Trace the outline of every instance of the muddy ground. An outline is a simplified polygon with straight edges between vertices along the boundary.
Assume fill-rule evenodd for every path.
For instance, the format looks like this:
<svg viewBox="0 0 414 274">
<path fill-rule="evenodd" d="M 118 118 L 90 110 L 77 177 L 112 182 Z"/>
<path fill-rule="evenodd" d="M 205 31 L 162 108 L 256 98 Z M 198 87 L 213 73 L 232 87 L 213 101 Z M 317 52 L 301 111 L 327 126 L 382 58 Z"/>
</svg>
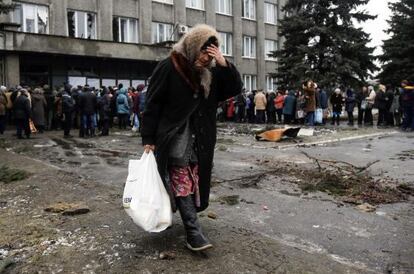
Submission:
<svg viewBox="0 0 414 274">
<path fill-rule="evenodd" d="M 297 139 L 274 143 L 256 142 L 253 133 L 259 126 L 220 124 L 214 164 L 213 183 L 210 207 L 200 215 L 201 224 L 215 247 L 206 253 L 193 253 L 185 249 L 183 228 L 176 214 L 173 228 L 158 234 L 150 234 L 142 231 L 131 221 L 122 208 L 121 198 L 127 171 L 128 159 L 139 157 L 142 152 L 139 136 L 127 131 L 112 131 L 110 136 L 91 139 L 63 139 L 61 132 L 40 133 L 29 140 L 15 140 L 10 130 L 0 140 L 0 174 L 6 168 L 26 171 L 27 179 L 0 183 L 0 267 L 9 265 L 3 273 L 278 273 L 414 273 L 414 215 L 412 186 L 414 188 L 414 135 L 387 129 L 361 128 L 319 129 L 313 133 L 305 129 Z M 359 188 L 355 186 L 345 192 L 337 192 L 335 188 L 303 188 L 305 183 L 319 184 L 331 177 L 324 176 L 333 169 L 347 183 L 354 177 L 372 180 L 372 187 Z M 77 203 L 84 212 L 58 213 L 44 210 L 60 203 Z M 374 163 L 360 173 L 348 167 L 364 167 L 370 163 Z M 384 200 L 373 200 L 371 195 L 388 198 Z M 356 195 L 368 190 L 371 196 Z"/>
</svg>

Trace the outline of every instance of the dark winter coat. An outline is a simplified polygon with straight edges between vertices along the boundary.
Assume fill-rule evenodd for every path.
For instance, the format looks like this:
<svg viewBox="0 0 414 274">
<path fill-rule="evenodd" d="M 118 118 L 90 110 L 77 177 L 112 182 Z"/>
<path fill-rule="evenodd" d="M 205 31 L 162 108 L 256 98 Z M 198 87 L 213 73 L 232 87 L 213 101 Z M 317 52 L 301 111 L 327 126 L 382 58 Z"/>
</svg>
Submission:
<svg viewBox="0 0 414 274">
<path fill-rule="evenodd" d="M 241 77 L 234 65 L 228 63 L 228 67 L 215 66 L 212 70 L 212 80 L 209 95 L 206 100 L 203 94 L 195 92 L 189 81 L 182 76 L 173 63 L 171 56 L 158 64 L 152 75 L 146 96 L 146 101 L 143 116 L 141 133 L 143 144 L 151 144 L 156 146 L 156 155 L 159 172 L 170 195 L 173 209 L 175 209 L 175 201 L 173 197 L 170 184 L 167 179 L 168 155 L 171 140 L 186 123 L 191 118 L 197 143 L 199 170 L 199 183 L 201 206 L 196 209 L 202 211 L 208 207 L 211 175 L 216 137 L 216 114 L 218 103 L 240 94 L 242 87 Z"/>
<path fill-rule="evenodd" d="M 391 107 L 393 103 L 394 95 L 394 93 L 392 89 L 388 89 L 385 94 L 387 103 L 386 104 L 386 109 L 389 113 L 391 108 Z"/>
<path fill-rule="evenodd" d="M 414 108 L 414 87 L 408 86 L 403 89 L 402 89 L 400 97 L 401 103 L 401 107 L 404 108 Z"/>
<path fill-rule="evenodd" d="M 380 90 L 380 91 L 377 92 L 375 99 L 375 106 L 380 110 L 386 110 L 387 108 L 387 100 L 385 92 L 384 92 Z"/>
<path fill-rule="evenodd" d="M 326 93 L 326 91 L 322 90 L 319 93 L 319 104 L 320 108 L 325 109 L 329 108 L 328 107 L 328 97 Z"/>
<path fill-rule="evenodd" d="M 70 113 L 74 111 L 75 105 L 75 101 L 68 92 L 64 91 L 62 95 L 62 112 L 65 113 Z"/>
<path fill-rule="evenodd" d="M 92 115 L 96 113 L 97 109 L 97 98 L 95 94 L 91 91 L 85 91 L 87 92 L 82 92 L 79 97 L 79 108 L 82 114 L 85 115 Z"/>
<path fill-rule="evenodd" d="M 276 110 L 274 102 L 275 98 L 276 98 L 276 94 L 274 92 L 270 92 L 268 95 L 267 99 L 267 103 L 266 110 L 269 112 L 275 112 Z"/>
<path fill-rule="evenodd" d="M 2 116 L 6 115 L 7 100 L 6 96 L 2 93 L 0 91 L 0 116 Z"/>
<path fill-rule="evenodd" d="M 289 91 L 289 92 L 284 101 L 283 114 L 286 115 L 294 115 L 296 110 L 296 98 L 294 94 L 294 91 Z"/>
<path fill-rule="evenodd" d="M 332 105 L 333 109 L 333 112 L 342 112 L 342 110 L 343 98 L 341 94 L 339 94 L 333 93 L 331 96 L 330 101 Z"/>
<path fill-rule="evenodd" d="M 45 112 L 47 105 L 46 99 L 45 98 L 43 94 L 33 94 L 32 97 L 32 103 L 31 101 L 32 109 L 32 117 L 33 121 L 36 126 L 45 126 L 46 122 L 45 116 Z"/>
<path fill-rule="evenodd" d="M 29 119 L 31 116 L 31 110 L 30 101 L 27 96 L 23 95 L 19 95 L 15 100 L 13 106 L 14 115 L 15 119 Z"/>
<path fill-rule="evenodd" d="M 345 111 L 348 112 L 353 112 L 354 109 L 356 104 L 356 97 L 354 92 L 351 91 L 347 93 L 347 96 L 345 100 Z"/>
<path fill-rule="evenodd" d="M 132 106 L 133 113 L 138 114 L 140 113 L 140 97 L 139 93 L 135 93 L 132 95 L 133 107 Z"/>
<path fill-rule="evenodd" d="M 99 105 L 98 109 L 100 117 L 102 120 L 106 120 L 110 119 L 111 113 L 111 95 L 107 92 L 101 96 L 99 100 Z"/>
</svg>

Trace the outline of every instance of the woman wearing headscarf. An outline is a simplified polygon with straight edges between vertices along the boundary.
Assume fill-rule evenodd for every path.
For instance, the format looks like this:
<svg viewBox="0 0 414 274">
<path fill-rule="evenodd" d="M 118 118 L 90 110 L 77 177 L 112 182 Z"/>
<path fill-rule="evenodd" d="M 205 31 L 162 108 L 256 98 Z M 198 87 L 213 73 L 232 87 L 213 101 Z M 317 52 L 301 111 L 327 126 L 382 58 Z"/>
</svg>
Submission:
<svg viewBox="0 0 414 274">
<path fill-rule="evenodd" d="M 333 115 L 331 124 L 334 125 L 335 125 L 336 122 L 339 127 L 340 123 L 340 116 L 342 112 L 343 96 L 342 98 L 341 90 L 338 88 L 336 88 L 334 92 L 331 96 L 330 101 L 332 105 L 333 110 L 332 111 Z"/>
<path fill-rule="evenodd" d="M 208 239 L 204 236 L 197 218 L 197 212 L 204 210 L 208 207 L 210 184 L 216 136 L 216 114 L 218 103 L 240 94 L 242 87 L 241 77 L 235 66 L 225 59 L 219 49 L 219 36 L 215 29 L 207 25 L 198 25 L 193 28 L 175 44 L 169 57 L 159 63 L 155 69 L 150 81 L 146 97 L 146 104 L 143 114 L 141 135 L 145 151 L 155 150 L 159 172 L 169 194 L 174 212 L 178 207 L 186 233 L 186 246 L 190 249 L 196 251 L 202 250 L 212 247 Z"/>
</svg>

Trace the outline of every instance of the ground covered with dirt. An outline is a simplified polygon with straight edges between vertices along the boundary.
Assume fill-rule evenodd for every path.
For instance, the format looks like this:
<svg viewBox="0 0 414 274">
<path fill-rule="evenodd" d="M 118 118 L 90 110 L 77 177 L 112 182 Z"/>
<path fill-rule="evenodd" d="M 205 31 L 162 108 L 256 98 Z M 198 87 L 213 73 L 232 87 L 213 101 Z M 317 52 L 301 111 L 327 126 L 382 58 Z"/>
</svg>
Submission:
<svg viewBox="0 0 414 274">
<path fill-rule="evenodd" d="M 90 139 L 63 139 L 60 131 L 40 134 L 29 140 L 15 140 L 10 131 L 0 138 L 0 273 L 170 273 L 412 273 L 414 269 L 414 220 L 413 195 L 414 177 L 411 160 L 414 138 L 410 134 L 400 133 L 387 129 L 327 128 L 302 130 L 297 139 L 286 139 L 279 143 L 257 142 L 253 133 L 264 128 L 256 126 L 220 124 L 216 149 L 210 206 L 200 217 L 203 228 L 215 247 L 206 253 L 193 253 L 185 249 L 183 229 L 179 217 L 175 216 L 173 227 L 161 233 L 151 234 L 141 231 L 123 211 L 121 199 L 129 159 L 139 157 L 142 152 L 139 136 L 128 131 L 112 132 L 110 136 Z"/>
</svg>

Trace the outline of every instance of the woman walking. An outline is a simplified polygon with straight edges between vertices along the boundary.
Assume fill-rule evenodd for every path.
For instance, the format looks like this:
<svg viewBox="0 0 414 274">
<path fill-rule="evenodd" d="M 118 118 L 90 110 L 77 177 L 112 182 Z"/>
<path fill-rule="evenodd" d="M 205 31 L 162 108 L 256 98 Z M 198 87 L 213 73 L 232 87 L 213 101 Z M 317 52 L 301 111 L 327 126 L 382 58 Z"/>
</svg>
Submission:
<svg viewBox="0 0 414 274">
<path fill-rule="evenodd" d="M 204 235 L 197 217 L 197 211 L 202 211 L 208 207 L 211 174 L 216 138 L 216 112 L 218 103 L 237 95 L 241 93 L 242 85 L 240 75 L 234 65 L 225 59 L 219 49 L 218 33 L 212 27 L 205 25 L 197 25 L 189 32 L 175 45 L 169 57 L 159 63 L 152 75 L 147 93 L 145 110 L 143 114 L 141 135 L 145 151 L 155 150 L 159 172 L 169 194 L 173 210 L 178 208 L 186 231 L 186 244 L 189 249 L 197 251 L 213 247 Z"/>
</svg>

